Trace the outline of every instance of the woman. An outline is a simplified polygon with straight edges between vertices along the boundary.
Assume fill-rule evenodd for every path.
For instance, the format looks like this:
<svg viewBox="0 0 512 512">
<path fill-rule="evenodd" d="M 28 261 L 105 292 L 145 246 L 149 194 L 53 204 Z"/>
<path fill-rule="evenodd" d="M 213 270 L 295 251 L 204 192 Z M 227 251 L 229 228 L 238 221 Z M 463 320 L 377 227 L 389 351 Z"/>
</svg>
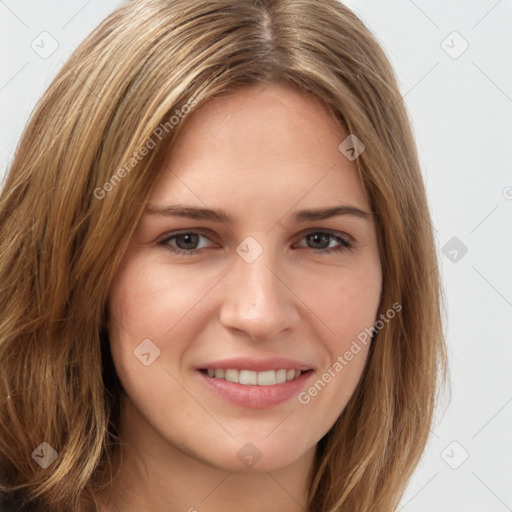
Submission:
<svg viewBox="0 0 512 512">
<path fill-rule="evenodd" d="M 413 137 L 391 66 L 373 36 L 352 12 L 336 1 L 198 1 L 140 0 L 114 12 L 77 49 L 43 96 L 22 137 L 0 198 L 2 310 L 0 353 L 4 366 L 1 381 L 0 485 L 12 502 L 45 511 L 189 510 L 384 511 L 395 509 L 424 448 L 431 423 L 439 375 L 443 375 L 445 353 L 440 314 L 439 277 L 427 203 Z"/>
</svg>

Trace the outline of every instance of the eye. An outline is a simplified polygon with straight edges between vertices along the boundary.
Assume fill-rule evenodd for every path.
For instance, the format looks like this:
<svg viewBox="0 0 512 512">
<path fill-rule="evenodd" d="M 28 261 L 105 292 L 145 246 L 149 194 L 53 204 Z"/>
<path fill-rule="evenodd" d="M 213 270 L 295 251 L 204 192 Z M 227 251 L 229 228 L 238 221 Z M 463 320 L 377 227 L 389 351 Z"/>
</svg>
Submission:
<svg viewBox="0 0 512 512">
<path fill-rule="evenodd" d="M 193 255 L 200 252 L 200 250 L 208 247 L 208 241 L 212 242 L 207 235 L 203 233 L 194 231 L 185 231 L 167 235 L 157 243 L 173 253 L 183 255 Z M 353 249 L 354 245 L 352 242 L 336 233 L 318 230 L 305 234 L 297 246 L 312 249 L 314 252 L 323 254 Z"/>
<path fill-rule="evenodd" d="M 185 255 L 191 255 L 208 246 L 208 244 L 203 241 L 201 244 L 201 238 L 208 240 L 210 239 L 203 233 L 192 231 L 185 231 L 187 232 L 175 233 L 156 242 L 174 253 Z"/>
<path fill-rule="evenodd" d="M 323 253 L 329 253 L 353 249 L 354 245 L 352 242 L 336 233 L 334 233 L 327 231 L 313 231 L 306 234 L 302 239 L 306 241 L 306 244 L 299 244 L 299 246 L 314 249 L 314 252 Z"/>
</svg>

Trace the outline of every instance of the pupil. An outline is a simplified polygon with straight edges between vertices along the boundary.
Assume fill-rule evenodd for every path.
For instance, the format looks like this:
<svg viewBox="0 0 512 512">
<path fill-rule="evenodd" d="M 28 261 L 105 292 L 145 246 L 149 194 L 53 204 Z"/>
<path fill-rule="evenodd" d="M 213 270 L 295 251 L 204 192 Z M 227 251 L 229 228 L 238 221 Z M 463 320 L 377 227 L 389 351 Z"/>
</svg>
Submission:
<svg viewBox="0 0 512 512">
<path fill-rule="evenodd" d="M 315 233 L 310 235 L 309 236 L 310 240 L 312 240 L 314 244 L 318 243 L 322 244 L 322 242 L 327 242 L 321 247 L 315 247 L 318 248 L 325 248 L 328 246 L 329 242 L 329 236 L 322 234 Z"/>
<path fill-rule="evenodd" d="M 196 248 L 192 246 L 197 245 L 198 241 L 198 235 L 190 233 L 186 234 L 178 235 L 178 236 L 176 240 L 177 245 L 182 249 L 193 249 Z M 185 240 L 184 244 L 180 244 L 180 240 Z M 191 243 L 192 247 L 188 246 L 188 245 L 190 245 Z M 185 247 L 181 246 L 185 244 Z"/>
</svg>

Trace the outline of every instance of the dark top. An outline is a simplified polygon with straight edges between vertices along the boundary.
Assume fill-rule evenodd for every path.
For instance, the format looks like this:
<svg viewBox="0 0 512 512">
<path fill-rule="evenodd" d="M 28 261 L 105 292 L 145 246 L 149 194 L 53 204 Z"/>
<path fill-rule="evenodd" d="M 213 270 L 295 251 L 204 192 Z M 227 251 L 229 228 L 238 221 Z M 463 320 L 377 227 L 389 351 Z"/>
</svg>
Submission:
<svg viewBox="0 0 512 512">
<path fill-rule="evenodd" d="M 0 493 L 0 512 L 39 512 L 39 509 L 36 505 L 30 504 L 23 506 L 18 498 L 15 493 L 6 494 L 4 493 Z"/>
</svg>

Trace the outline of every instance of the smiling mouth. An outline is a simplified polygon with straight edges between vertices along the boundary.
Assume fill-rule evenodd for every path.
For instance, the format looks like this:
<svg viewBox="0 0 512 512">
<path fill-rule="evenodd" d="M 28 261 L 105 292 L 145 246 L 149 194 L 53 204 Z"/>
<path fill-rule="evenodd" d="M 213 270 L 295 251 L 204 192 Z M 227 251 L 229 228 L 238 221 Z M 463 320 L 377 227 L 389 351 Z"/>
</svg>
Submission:
<svg viewBox="0 0 512 512">
<path fill-rule="evenodd" d="M 271 386 L 288 382 L 298 379 L 301 375 L 313 371 L 311 370 L 303 371 L 291 369 L 284 369 L 270 370 L 258 372 L 244 369 L 213 369 L 199 369 L 202 373 L 206 374 L 210 377 L 244 385 Z"/>
</svg>

